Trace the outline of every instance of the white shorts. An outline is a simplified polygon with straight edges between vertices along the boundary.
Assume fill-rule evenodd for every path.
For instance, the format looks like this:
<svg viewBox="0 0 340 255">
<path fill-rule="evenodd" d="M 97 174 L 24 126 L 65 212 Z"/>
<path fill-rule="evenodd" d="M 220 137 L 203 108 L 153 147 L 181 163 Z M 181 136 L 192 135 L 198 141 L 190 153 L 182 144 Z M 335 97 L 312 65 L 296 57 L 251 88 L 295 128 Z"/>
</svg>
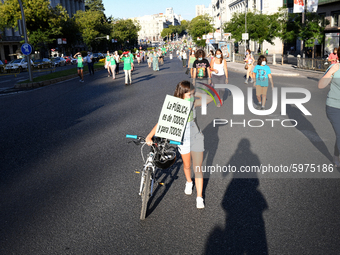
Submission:
<svg viewBox="0 0 340 255">
<path fill-rule="evenodd" d="M 203 152 L 204 150 L 204 136 L 202 132 L 200 132 L 195 122 L 191 121 L 192 122 L 188 122 L 185 130 L 183 140 L 183 144 L 178 146 L 180 154 L 187 154 L 191 152 Z"/>
</svg>

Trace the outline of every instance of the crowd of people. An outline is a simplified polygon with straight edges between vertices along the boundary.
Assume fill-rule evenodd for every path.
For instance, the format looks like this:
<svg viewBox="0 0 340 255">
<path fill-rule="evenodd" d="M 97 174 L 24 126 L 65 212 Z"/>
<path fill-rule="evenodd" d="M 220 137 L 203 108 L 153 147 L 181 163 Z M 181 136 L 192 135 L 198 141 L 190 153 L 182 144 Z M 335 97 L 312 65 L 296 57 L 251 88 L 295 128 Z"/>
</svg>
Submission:
<svg viewBox="0 0 340 255">
<path fill-rule="evenodd" d="M 117 51 L 113 53 L 108 52 L 105 61 L 105 67 L 108 72 L 108 76 L 115 80 L 115 75 L 119 74 L 119 63 L 123 62 L 123 68 L 125 75 L 125 85 L 132 84 L 131 72 L 135 69 L 134 59 L 136 58 L 138 66 L 146 61 L 149 68 L 156 72 L 160 71 L 159 66 L 164 63 L 164 58 L 168 52 L 171 60 L 175 52 L 186 73 L 191 76 L 192 81 L 184 80 L 178 83 L 175 89 L 174 96 L 191 101 L 193 105 L 183 137 L 182 144 L 178 147 L 183 161 L 183 165 L 186 181 L 184 190 L 185 194 L 192 195 L 193 183 L 191 176 L 191 167 L 193 167 L 195 175 L 196 199 L 196 207 L 200 209 L 205 207 L 203 197 L 203 177 L 201 169 L 203 161 L 204 141 L 204 136 L 197 124 L 195 110 L 195 108 L 201 106 L 202 100 L 202 94 L 194 89 L 197 82 L 203 84 L 211 85 L 213 88 L 217 84 L 229 84 L 228 67 L 227 62 L 220 48 L 215 51 L 211 51 L 207 54 L 203 49 L 173 47 L 175 48 L 161 48 L 145 51 L 141 50 L 136 52 L 135 56 L 129 51 L 125 51 L 119 56 Z M 332 125 L 336 135 L 336 140 L 334 150 L 334 164 L 339 167 L 340 163 L 339 157 L 340 143 L 340 70 L 338 61 L 340 57 L 340 49 L 334 49 L 333 53 L 328 59 L 333 62 L 319 83 L 319 88 L 324 88 L 330 84 L 330 89 L 326 104 L 326 110 L 327 116 Z M 250 50 L 247 48 L 244 60 L 246 72 L 246 77 L 245 84 L 252 83 L 256 89 L 257 107 L 258 110 L 265 110 L 265 106 L 268 88 L 270 82 L 271 88 L 275 88 L 270 68 L 267 64 L 267 57 L 261 54 L 256 61 Z M 88 55 L 84 60 L 78 52 L 75 56 L 78 60 L 78 73 L 83 83 L 83 62 L 91 63 Z M 147 137 L 146 141 L 148 145 L 152 145 L 152 138 L 155 134 L 157 127 L 157 123 Z M 216 89 L 220 98 L 223 99 L 224 89 Z M 208 103 L 214 101 L 209 96 Z M 220 107 L 223 105 L 219 102 L 216 107 Z"/>
</svg>

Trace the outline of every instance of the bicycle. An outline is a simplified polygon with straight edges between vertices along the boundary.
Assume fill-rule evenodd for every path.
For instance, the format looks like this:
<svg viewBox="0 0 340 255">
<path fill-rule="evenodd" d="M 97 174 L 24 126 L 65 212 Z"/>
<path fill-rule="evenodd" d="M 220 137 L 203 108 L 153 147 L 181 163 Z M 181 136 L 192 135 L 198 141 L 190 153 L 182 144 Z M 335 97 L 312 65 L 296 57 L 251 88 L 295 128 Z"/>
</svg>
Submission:
<svg viewBox="0 0 340 255">
<path fill-rule="evenodd" d="M 136 146 L 142 144 L 141 150 L 141 154 L 143 159 L 144 164 L 143 169 L 141 173 L 141 181 L 140 185 L 139 194 L 142 199 L 142 204 L 140 218 L 142 220 L 144 220 L 146 216 L 148 202 L 150 197 L 153 195 L 153 188 L 155 183 L 159 184 L 155 179 L 156 168 L 166 169 L 170 167 L 176 160 L 176 154 L 175 147 L 169 145 L 180 145 L 181 143 L 173 141 L 168 140 L 163 138 L 153 138 L 153 143 L 145 161 L 144 159 L 143 152 L 143 148 L 146 143 L 144 137 L 135 135 L 126 135 L 126 138 L 136 139 L 138 141 L 129 141 L 128 143 L 134 142 Z"/>
</svg>

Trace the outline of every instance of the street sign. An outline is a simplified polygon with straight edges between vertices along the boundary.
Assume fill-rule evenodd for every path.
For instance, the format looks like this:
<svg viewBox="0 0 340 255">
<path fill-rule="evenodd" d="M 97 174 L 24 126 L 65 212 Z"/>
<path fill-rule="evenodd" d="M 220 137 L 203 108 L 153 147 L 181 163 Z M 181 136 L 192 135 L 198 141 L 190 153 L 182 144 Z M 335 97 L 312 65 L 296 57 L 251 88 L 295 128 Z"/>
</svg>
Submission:
<svg viewBox="0 0 340 255">
<path fill-rule="evenodd" d="M 249 34 L 247 33 L 242 33 L 242 40 L 249 40 Z"/>
<path fill-rule="evenodd" d="M 32 46 L 30 44 L 26 43 L 24 43 L 21 47 L 21 52 L 25 55 L 30 55 L 32 52 Z"/>
</svg>

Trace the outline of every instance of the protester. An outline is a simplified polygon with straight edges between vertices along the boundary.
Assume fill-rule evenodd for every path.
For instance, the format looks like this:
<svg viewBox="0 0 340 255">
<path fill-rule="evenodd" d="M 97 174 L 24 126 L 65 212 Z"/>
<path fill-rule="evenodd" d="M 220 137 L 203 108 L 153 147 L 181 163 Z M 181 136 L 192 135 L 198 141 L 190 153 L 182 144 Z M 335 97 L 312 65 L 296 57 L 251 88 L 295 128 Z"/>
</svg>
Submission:
<svg viewBox="0 0 340 255">
<path fill-rule="evenodd" d="M 110 69 L 112 74 L 112 78 L 115 79 L 116 67 L 116 62 L 114 54 L 111 54 L 109 66 Z"/>
<path fill-rule="evenodd" d="M 118 51 L 115 51 L 114 58 L 115 58 L 116 66 L 115 74 L 118 75 L 119 73 L 119 66 L 120 58 L 118 54 Z"/>
<path fill-rule="evenodd" d="M 91 55 L 91 52 L 86 53 L 88 54 L 84 59 L 84 61 L 87 63 L 89 72 L 90 76 L 92 72 L 93 75 L 94 73 L 94 66 L 93 59 L 93 55 Z"/>
<path fill-rule="evenodd" d="M 159 71 L 159 59 L 158 61 L 159 56 L 156 50 L 155 50 L 151 56 L 152 63 L 153 67 L 153 71 Z"/>
<path fill-rule="evenodd" d="M 246 56 L 244 60 L 245 64 L 245 69 L 247 70 L 245 83 L 248 84 L 248 81 L 249 77 L 251 78 L 250 81 L 251 84 L 253 82 L 252 75 L 253 64 L 255 61 L 255 60 L 249 48 L 248 50 L 247 48 L 246 52 Z"/>
<path fill-rule="evenodd" d="M 216 84 L 228 84 L 228 76 L 227 63 L 223 56 L 221 49 L 217 49 L 215 53 L 215 57 L 210 63 L 210 69 L 212 73 L 211 75 L 212 77 L 212 83 L 215 87 Z M 222 101 L 224 93 L 224 89 L 216 89 Z M 217 107 L 221 106 L 220 102 L 217 102 Z"/>
<path fill-rule="evenodd" d="M 185 51 L 186 50 L 182 50 L 182 59 L 183 67 L 186 67 L 187 66 L 187 62 L 186 64 L 187 60 L 187 55 Z"/>
<path fill-rule="evenodd" d="M 141 53 L 137 51 L 137 55 L 136 53 L 138 65 L 140 65 L 141 57 Z"/>
<path fill-rule="evenodd" d="M 193 72 L 193 76 L 194 82 L 196 78 L 198 79 L 202 79 L 205 81 L 202 81 L 202 82 L 210 84 L 211 82 L 211 75 L 209 62 L 206 58 L 205 60 L 205 52 L 201 49 L 200 49 L 196 51 L 195 55 L 196 59 L 193 64 L 194 71 Z"/>
<path fill-rule="evenodd" d="M 189 81 L 183 81 L 178 83 L 175 91 L 174 96 L 183 99 L 187 100 L 192 102 L 193 106 L 189 116 L 185 130 L 182 138 L 183 144 L 178 146 L 182 159 L 183 163 L 183 167 L 186 179 L 186 183 L 184 192 L 187 196 L 192 194 L 193 183 L 191 177 L 191 160 L 195 175 L 195 183 L 197 195 L 196 200 L 196 206 L 198 209 L 202 209 L 205 207 L 203 197 L 203 177 L 202 168 L 204 145 L 204 137 L 198 126 L 197 126 L 195 107 L 201 106 L 202 101 L 201 94 L 195 93 L 195 89 L 191 90 Z M 155 134 L 157 129 L 158 124 L 156 124 L 146 138 L 146 142 L 150 147 L 152 144 L 152 138 Z M 209 97 L 206 102 L 209 103 L 213 100 Z M 197 98 L 195 101 L 195 96 Z"/>
<path fill-rule="evenodd" d="M 269 85 L 268 78 L 270 80 L 272 88 L 274 88 L 274 85 L 272 77 L 270 68 L 267 64 L 267 58 L 263 55 L 261 55 L 258 60 L 257 64 L 255 67 L 253 71 L 253 75 L 255 80 L 254 83 L 254 87 L 256 87 L 256 94 L 258 101 L 258 105 L 257 109 L 260 110 L 264 110 L 265 108 L 266 98 L 268 86 Z"/>
<path fill-rule="evenodd" d="M 337 63 L 339 58 L 338 59 L 338 55 L 337 53 L 338 49 L 336 48 L 334 48 L 333 53 L 330 54 L 327 60 L 331 62 L 331 64 L 335 64 Z"/>
<path fill-rule="evenodd" d="M 84 60 L 82 57 L 82 56 L 80 52 L 79 52 L 75 54 L 74 57 L 75 58 L 77 59 L 77 69 L 78 75 L 81 79 L 80 78 L 80 82 L 84 82 L 83 75 L 83 66 L 84 68 L 83 64 Z"/>
<path fill-rule="evenodd" d="M 193 64 L 196 59 L 195 55 L 195 51 L 193 50 L 192 50 L 190 55 L 189 56 L 188 63 L 188 67 L 190 70 L 191 79 L 193 76 Z"/>
<path fill-rule="evenodd" d="M 147 58 L 148 68 L 151 68 L 152 60 L 152 53 L 149 51 L 147 54 Z"/>
<path fill-rule="evenodd" d="M 125 77 L 125 85 L 128 85 L 130 80 L 130 85 L 132 84 L 131 73 L 132 66 L 132 62 L 131 57 L 128 51 L 127 52 L 123 52 L 122 56 L 120 58 L 123 60 L 124 64 L 123 71 L 124 69 Z"/>
<path fill-rule="evenodd" d="M 333 162 L 336 167 L 340 167 L 340 160 L 339 156 L 340 146 L 340 72 L 339 68 L 340 64 L 336 63 L 330 66 L 327 70 L 324 75 L 320 80 L 318 84 L 318 88 L 322 89 L 326 87 L 330 84 L 330 89 L 327 96 L 326 105 L 326 113 L 329 120 L 332 125 L 334 131 L 336 136 L 335 146 L 334 147 Z M 337 51 L 338 58 L 340 58 L 340 47 Z"/>
<path fill-rule="evenodd" d="M 108 71 L 108 77 L 112 76 L 111 75 L 110 68 L 109 67 L 110 63 L 110 59 L 111 59 L 109 51 L 107 51 L 107 55 L 105 59 L 105 69 L 109 70 Z"/>
</svg>

